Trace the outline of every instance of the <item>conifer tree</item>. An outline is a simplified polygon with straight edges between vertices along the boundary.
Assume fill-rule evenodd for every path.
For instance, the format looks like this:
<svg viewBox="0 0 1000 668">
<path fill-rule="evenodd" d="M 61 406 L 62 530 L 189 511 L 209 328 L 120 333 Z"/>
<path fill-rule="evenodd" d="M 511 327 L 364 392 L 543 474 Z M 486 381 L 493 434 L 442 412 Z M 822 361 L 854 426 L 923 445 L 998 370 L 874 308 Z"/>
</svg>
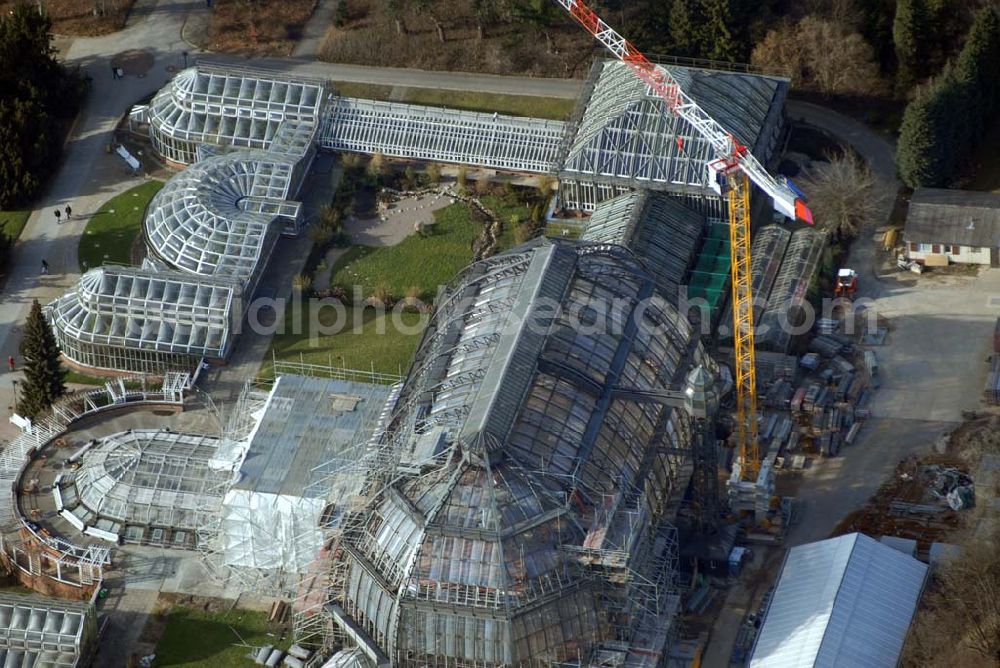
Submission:
<svg viewBox="0 0 1000 668">
<path fill-rule="evenodd" d="M 18 404 L 22 414 L 33 419 L 49 408 L 53 402 L 65 393 L 65 371 L 60 362 L 60 351 L 51 328 L 44 316 L 39 302 L 34 300 L 25 326 L 20 351 L 24 366 L 24 379 L 20 385 L 21 393 Z"/>
</svg>

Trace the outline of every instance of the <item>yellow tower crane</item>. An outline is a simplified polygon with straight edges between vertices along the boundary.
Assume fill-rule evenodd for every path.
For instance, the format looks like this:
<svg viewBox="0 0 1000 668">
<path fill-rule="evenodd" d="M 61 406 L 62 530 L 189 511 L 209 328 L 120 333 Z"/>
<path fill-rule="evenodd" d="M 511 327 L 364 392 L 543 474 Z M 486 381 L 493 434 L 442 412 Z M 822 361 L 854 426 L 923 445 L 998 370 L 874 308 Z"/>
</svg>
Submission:
<svg viewBox="0 0 1000 668">
<path fill-rule="evenodd" d="M 751 256 L 750 181 L 754 183 L 772 199 L 775 209 L 787 217 L 812 223 L 812 215 L 798 191 L 786 180 L 773 177 L 756 159 L 747 147 L 706 113 L 681 88 L 677 81 L 663 68 L 655 66 L 632 44 L 606 23 L 584 3 L 577 0 L 555 0 L 619 60 L 624 63 L 662 99 L 671 113 L 682 118 L 713 147 L 716 159 L 709 164 L 709 183 L 715 191 L 728 197 L 731 247 L 731 278 L 735 367 L 737 462 L 733 473 L 736 480 L 757 481 L 760 465 L 756 411 L 756 388 Z"/>
</svg>

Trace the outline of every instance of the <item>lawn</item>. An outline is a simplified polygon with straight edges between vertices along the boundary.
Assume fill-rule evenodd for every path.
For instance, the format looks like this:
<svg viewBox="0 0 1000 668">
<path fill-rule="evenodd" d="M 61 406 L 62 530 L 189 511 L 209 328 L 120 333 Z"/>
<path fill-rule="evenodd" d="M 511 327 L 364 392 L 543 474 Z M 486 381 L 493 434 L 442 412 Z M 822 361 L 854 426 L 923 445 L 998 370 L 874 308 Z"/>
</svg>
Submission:
<svg viewBox="0 0 1000 668">
<path fill-rule="evenodd" d="M 163 182 L 152 180 L 133 188 L 113 198 L 100 207 L 88 222 L 78 248 L 78 260 L 82 271 L 108 263 L 131 264 L 131 248 L 136 238 L 141 232 L 141 224 L 146 207 L 155 194 L 163 187 Z"/>
<path fill-rule="evenodd" d="M 304 303 L 301 312 L 301 334 L 292 334 L 295 315 L 290 309 L 286 314 L 284 333 L 275 334 L 271 344 L 272 354 L 277 360 L 338 367 L 379 373 L 405 375 L 419 341 L 428 316 L 420 313 L 397 313 L 379 314 L 372 308 L 357 308 L 347 307 L 339 314 L 332 308 L 316 309 L 315 316 L 310 316 L 308 303 Z M 270 353 L 260 371 L 262 377 L 272 377 Z M 312 337 L 309 322 L 317 322 L 332 331 L 318 332 Z"/>
<path fill-rule="evenodd" d="M 166 624 L 163 635 L 156 648 L 154 666 L 180 668 L 210 667 L 215 668 L 241 667 L 253 664 L 246 657 L 250 651 L 249 647 L 233 645 L 239 643 L 258 647 L 269 644 L 286 647 L 291 643 L 278 641 L 279 628 L 267 623 L 267 613 L 236 609 L 231 611 L 213 612 L 179 606 L 175 606 L 166 614 Z"/>
<path fill-rule="evenodd" d="M 6 210 L 0 212 L 0 230 L 9 238 L 13 240 L 17 239 L 26 224 L 31 212 L 30 210 Z"/>
<path fill-rule="evenodd" d="M 473 219 L 472 209 L 468 204 L 457 202 L 435 212 L 435 224 L 428 236 L 411 235 L 395 246 L 376 248 L 353 247 L 338 260 L 331 270 L 331 285 L 343 288 L 349 296 L 353 294 L 353 286 L 360 286 L 364 297 L 369 297 L 379 285 L 384 285 L 392 296 L 398 299 L 416 291 L 424 301 L 433 299 L 439 286 L 446 284 L 473 260 L 472 244 L 482 229 L 483 223 Z M 509 220 L 514 213 L 523 220 L 530 216 L 530 209 L 512 196 L 499 197 L 485 196 L 481 201 L 495 212 L 504 225 L 498 244 L 498 251 L 514 246 L 514 235 Z"/>
<path fill-rule="evenodd" d="M 389 100 L 391 95 L 393 101 L 437 107 L 445 107 L 464 110 L 557 120 L 567 120 L 572 112 L 576 101 L 572 99 L 498 94 L 440 89 L 399 87 L 363 83 L 343 82 L 334 82 L 333 86 L 342 96 L 382 100 Z"/>
<path fill-rule="evenodd" d="M 370 296 L 379 285 L 384 284 L 393 297 L 402 298 L 412 289 L 424 299 L 433 299 L 439 286 L 446 283 L 472 260 L 472 245 L 482 226 L 472 220 L 468 205 L 456 203 L 435 212 L 435 224 L 428 236 L 411 235 L 395 246 L 350 251 L 333 266 L 331 273 L 331 285 L 343 287 L 350 296 L 355 285 L 360 286 L 364 297 Z"/>
</svg>

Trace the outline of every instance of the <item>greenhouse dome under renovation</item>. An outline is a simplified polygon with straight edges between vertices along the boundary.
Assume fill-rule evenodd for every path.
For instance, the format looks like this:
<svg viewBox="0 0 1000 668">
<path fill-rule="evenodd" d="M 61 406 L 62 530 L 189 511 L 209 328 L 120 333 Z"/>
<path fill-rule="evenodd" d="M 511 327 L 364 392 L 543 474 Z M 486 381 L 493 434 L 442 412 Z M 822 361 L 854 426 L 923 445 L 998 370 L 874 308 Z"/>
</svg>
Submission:
<svg viewBox="0 0 1000 668">
<path fill-rule="evenodd" d="M 341 518 L 329 525 L 334 539 L 317 564 L 315 605 L 298 613 L 300 637 L 345 641 L 354 660 L 341 665 L 454 666 L 658 665 L 670 648 L 678 599 L 672 585 L 677 545 L 673 521 L 691 473 L 688 415 L 662 399 L 706 356 L 686 320 L 659 294 L 655 282 L 629 251 L 617 246 L 539 240 L 471 266 L 446 290 L 427 330 L 378 448 L 369 457 L 364 486 L 355 495 L 341 497 Z M 573 316 L 583 313 L 593 327 L 580 328 Z"/>
</svg>

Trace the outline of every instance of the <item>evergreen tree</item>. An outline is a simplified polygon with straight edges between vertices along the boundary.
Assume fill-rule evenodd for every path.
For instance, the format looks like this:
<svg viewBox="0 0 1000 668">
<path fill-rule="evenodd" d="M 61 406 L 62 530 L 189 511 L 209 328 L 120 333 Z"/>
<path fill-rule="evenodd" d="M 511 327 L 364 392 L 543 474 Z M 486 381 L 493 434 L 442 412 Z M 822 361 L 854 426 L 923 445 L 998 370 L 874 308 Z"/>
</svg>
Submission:
<svg viewBox="0 0 1000 668">
<path fill-rule="evenodd" d="M 674 0 L 670 10 L 669 28 L 674 54 L 680 56 L 697 57 L 701 55 L 700 33 L 699 26 L 703 24 L 703 18 L 700 3 L 695 0 Z"/>
<path fill-rule="evenodd" d="M 746 48 L 741 44 L 737 34 L 738 26 L 737 13 L 731 0 L 702 0 L 704 14 L 706 21 L 703 31 L 702 45 L 702 57 L 717 61 L 734 62 L 746 60 L 745 54 Z"/>
<path fill-rule="evenodd" d="M 35 6 L 21 2 L 0 16 L 0 208 L 7 208 L 24 202 L 33 196 L 58 162 L 61 123 L 75 114 L 81 94 L 80 80 L 67 74 L 55 58 L 55 52 L 50 43 L 51 23 L 47 16 L 40 14 Z"/>
<path fill-rule="evenodd" d="M 929 15 L 925 0 L 897 0 L 895 18 L 893 24 L 893 37 L 899 70 L 897 82 L 901 89 L 907 89 L 920 78 L 926 75 L 929 39 Z"/>
<path fill-rule="evenodd" d="M 982 121 L 990 120 L 999 111 L 1000 103 L 1000 17 L 995 9 L 988 7 L 979 12 L 967 36 L 965 44 L 955 64 L 955 77 L 967 87 L 967 94 L 974 98 L 980 109 Z"/>
<path fill-rule="evenodd" d="M 24 365 L 24 379 L 21 385 L 21 395 L 19 399 L 19 407 L 22 414 L 33 419 L 49 408 L 53 402 L 65 393 L 64 377 L 65 373 L 60 361 L 60 352 L 51 328 L 44 316 L 39 302 L 34 299 L 25 327 L 20 352 Z"/>
</svg>

